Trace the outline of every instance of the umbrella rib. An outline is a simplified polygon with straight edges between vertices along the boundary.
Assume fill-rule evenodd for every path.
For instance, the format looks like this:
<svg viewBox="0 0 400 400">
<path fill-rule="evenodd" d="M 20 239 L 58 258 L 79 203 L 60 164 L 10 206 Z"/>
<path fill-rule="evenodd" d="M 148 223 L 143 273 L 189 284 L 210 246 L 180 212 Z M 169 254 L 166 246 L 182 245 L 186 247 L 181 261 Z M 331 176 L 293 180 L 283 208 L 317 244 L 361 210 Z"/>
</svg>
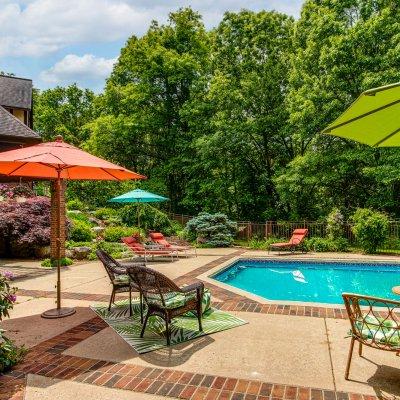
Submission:
<svg viewBox="0 0 400 400">
<path fill-rule="evenodd" d="M 378 146 L 396 134 L 400 131 L 400 128 L 397 129 L 373 145 L 373 147 L 377 147 Z"/>
<path fill-rule="evenodd" d="M 366 113 L 358 115 L 358 116 L 353 118 L 349 120 L 334 126 L 326 128 L 323 132 L 324 133 L 331 133 L 333 130 L 353 122 L 365 117 L 393 106 L 399 103 L 400 103 L 400 99 L 395 101 L 394 101 L 378 108 L 370 111 Z"/>
<path fill-rule="evenodd" d="M 26 162 L 24 162 L 24 163 L 13 170 L 6 175 L 8 176 L 12 176 L 12 174 L 13 174 L 18 170 L 23 167 L 28 163 Z"/>
<path fill-rule="evenodd" d="M 115 176 L 104 168 L 101 168 L 101 170 L 102 170 L 111 176 L 115 179 L 119 181 L 121 181 L 121 179 L 119 179 L 119 178 Z"/>
<path fill-rule="evenodd" d="M 21 160 L 27 160 L 36 157 L 44 155 L 50 155 L 56 158 L 61 161 L 62 164 L 65 164 L 65 162 L 59 157 L 50 152 L 42 152 L 44 153 L 36 154 L 31 156 L 25 157 L 18 159 L 18 161 Z M 42 163 L 45 164 L 47 163 Z"/>
</svg>

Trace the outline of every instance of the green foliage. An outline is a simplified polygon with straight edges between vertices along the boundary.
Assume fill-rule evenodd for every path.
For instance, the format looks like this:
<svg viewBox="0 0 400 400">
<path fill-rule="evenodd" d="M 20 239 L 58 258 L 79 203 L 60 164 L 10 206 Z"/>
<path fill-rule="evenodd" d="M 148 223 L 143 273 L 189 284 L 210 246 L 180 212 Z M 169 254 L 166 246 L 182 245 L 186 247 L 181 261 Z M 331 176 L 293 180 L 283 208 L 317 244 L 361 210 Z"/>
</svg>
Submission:
<svg viewBox="0 0 400 400">
<path fill-rule="evenodd" d="M 120 242 L 122 237 L 132 236 L 134 234 L 141 234 L 141 231 L 137 228 L 128 227 L 122 226 L 111 226 L 104 229 L 104 240 L 107 242 Z"/>
<path fill-rule="evenodd" d="M 85 124 L 95 118 L 98 109 L 95 105 L 95 96 L 93 92 L 87 89 L 79 89 L 76 84 L 66 87 L 57 87 L 52 89 L 48 89 L 41 92 L 37 90 L 34 93 L 35 114 L 34 123 L 34 127 L 35 131 L 39 132 L 45 141 L 54 140 L 56 135 L 62 135 L 65 141 L 78 146 L 88 139 L 88 132 L 85 128 Z"/>
<path fill-rule="evenodd" d="M 23 347 L 18 347 L 9 339 L 4 334 L 4 330 L 0 328 L 0 373 L 8 371 L 14 365 L 21 361 L 27 350 Z M 9 317 L 9 310 L 12 309 L 16 299 L 16 294 L 17 288 L 10 286 L 10 281 L 13 277 L 13 273 L 6 271 L 0 274 L 0 321 L 2 321 L 4 317 Z"/>
<path fill-rule="evenodd" d="M 21 361 L 28 350 L 24 346 L 20 347 L 16 346 L 13 341 L 8 338 L 4 335 L 4 330 L 0 328 L 0 373 L 6 372 Z"/>
<path fill-rule="evenodd" d="M 142 204 L 138 205 L 128 205 L 123 207 L 120 211 L 122 222 L 130 226 L 138 224 L 138 209 L 139 211 L 141 229 L 159 231 L 168 236 L 175 234 L 177 230 L 182 228 L 180 224 L 169 219 L 168 215 L 156 208 L 148 204 Z"/>
<path fill-rule="evenodd" d="M 383 213 L 374 211 L 370 209 L 363 209 L 359 208 L 352 216 L 351 219 L 353 223 L 352 230 L 358 243 L 366 253 L 376 253 L 377 249 L 384 244 L 388 234 L 389 222 L 387 216 Z"/>
<path fill-rule="evenodd" d="M 349 244 L 347 239 L 343 238 L 338 238 L 334 239 L 317 237 L 313 237 L 309 239 L 306 239 L 305 244 L 306 248 L 310 251 L 321 252 L 344 252 L 348 251 Z"/>
<path fill-rule="evenodd" d="M 305 0 L 298 20 L 277 12 L 227 12 L 212 31 L 207 32 L 199 14 L 187 7 L 171 13 L 166 25 L 153 22 L 142 37 L 132 36 L 123 47 L 103 93 L 98 96 L 74 86 L 47 90 L 35 95 L 35 127 L 47 140 L 60 132 L 69 141 L 97 154 L 148 176 L 147 188 L 170 197 L 171 211 L 193 215 L 201 211 L 222 212 L 237 220 L 324 220 L 335 206 L 342 210 L 346 219 L 358 208 L 365 207 L 383 210 L 393 217 L 400 217 L 398 202 L 400 195 L 400 155 L 397 149 L 370 147 L 319 133 L 353 102 L 362 91 L 377 86 L 400 81 L 400 4 L 392 0 L 373 1 L 369 0 Z M 135 182 L 67 182 L 67 198 L 80 200 L 91 207 L 106 207 L 110 198 L 135 188 Z"/>
<path fill-rule="evenodd" d="M 55 260 L 51 261 L 51 259 L 49 258 L 47 258 L 41 262 L 41 266 L 47 268 L 55 268 L 57 265 L 57 261 Z M 63 266 L 68 266 L 73 264 L 73 260 L 67 257 L 65 257 L 60 259 L 60 265 Z"/>
<path fill-rule="evenodd" d="M 77 241 L 89 241 L 94 238 L 95 235 L 91 229 L 91 225 L 83 220 L 82 220 L 77 219 L 73 220 L 70 228 L 68 237 L 70 240 Z"/>
<path fill-rule="evenodd" d="M 328 237 L 331 241 L 332 240 L 338 239 L 343 237 L 343 231 L 344 219 L 343 215 L 338 208 L 334 208 L 330 213 L 327 218 L 327 228 L 326 228 Z"/>
<path fill-rule="evenodd" d="M 264 240 L 258 239 L 252 239 L 248 242 L 246 247 L 249 247 L 250 249 L 259 250 L 268 250 L 269 246 L 274 243 L 282 242 L 286 242 L 287 240 L 283 238 L 270 237 L 267 239 L 262 239 Z"/>
<path fill-rule="evenodd" d="M 78 199 L 72 199 L 67 202 L 67 210 L 79 210 L 81 211 L 85 209 L 85 206 L 83 202 Z"/>
<path fill-rule="evenodd" d="M 190 240 L 196 240 L 200 243 L 212 247 L 226 247 L 231 245 L 233 241 L 233 236 L 236 232 L 237 226 L 235 222 L 230 221 L 226 215 L 221 213 L 211 214 L 204 212 L 187 222 L 185 229 Z"/>
<path fill-rule="evenodd" d="M 100 220 L 104 220 L 115 219 L 119 215 L 117 210 L 116 210 L 112 208 L 102 207 L 104 208 L 99 208 L 94 211 L 93 213 L 94 217 L 100 219 Z"/>
</svg>

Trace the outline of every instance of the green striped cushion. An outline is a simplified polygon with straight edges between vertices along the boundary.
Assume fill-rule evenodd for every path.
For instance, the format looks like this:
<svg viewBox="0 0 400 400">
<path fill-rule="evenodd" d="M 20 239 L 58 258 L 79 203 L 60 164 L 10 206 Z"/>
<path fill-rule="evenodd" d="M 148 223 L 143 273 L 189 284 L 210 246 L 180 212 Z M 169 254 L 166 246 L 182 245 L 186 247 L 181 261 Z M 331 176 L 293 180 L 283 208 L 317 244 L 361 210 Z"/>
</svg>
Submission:
<svg viewBox="0 0 400 400">
<path fill-rule="evenodd" d="M 372 340 L 395 347 L 400 347 L 400 332 L 398 328 L 399 326 L 395 321 L 369 315 L 367 315 L 355 321 L 355 324 L 359 335 L 365 340 Z"/>
</svg>

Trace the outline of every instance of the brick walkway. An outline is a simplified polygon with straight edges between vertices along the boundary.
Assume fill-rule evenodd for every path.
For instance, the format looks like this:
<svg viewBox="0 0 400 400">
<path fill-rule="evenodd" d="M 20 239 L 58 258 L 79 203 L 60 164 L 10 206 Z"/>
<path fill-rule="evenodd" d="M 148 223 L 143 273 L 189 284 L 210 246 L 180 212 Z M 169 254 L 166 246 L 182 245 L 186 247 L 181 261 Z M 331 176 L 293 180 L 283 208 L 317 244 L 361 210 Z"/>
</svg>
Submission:
<svg viewBox="0 0 400 400">
<path fill-rule="evenodd" d="M 96 317 L 62 333 L 31 348 L 23 363 L 19 364 L 14 370 L 0 377 L 0 399 L 23 400 L 27 374 L 35 374 L 52 378 L 81 382 L 93 385 L 190 400 L 365 400 L 374 400 L 378 397 L 353 393 L 338 392 L 318 388 L 283 385 L 259 380 L 239 379 L 232 377 L 199 374 L 172 369 L 144 367 L 137 365 L 110 362 L 102 360 L 63 355 L 63 352 L 106 328 L 107 324 L 100 317 Z M 221 301 L 213 303 L 215 307 L 228 311 L 237 311 L 257 313 L 295 315 L 326 318 L 345 318 L 345 311 L 341 308 L 332 308 L 275 304 L 263 304 L 216 286 L 205 283 Z M 240 250 L 228 256 L 224 256 L 182 276 L 176 280 L 179 285 L 196 280 L 199 275 L 241 254 Z M 94 301 L 109 301 L 109 295 L 64 292 L 64 298 Z M 55 297 L 55 291 L 18 290 L 20 295 L 36 297 Z"/>
</svg>

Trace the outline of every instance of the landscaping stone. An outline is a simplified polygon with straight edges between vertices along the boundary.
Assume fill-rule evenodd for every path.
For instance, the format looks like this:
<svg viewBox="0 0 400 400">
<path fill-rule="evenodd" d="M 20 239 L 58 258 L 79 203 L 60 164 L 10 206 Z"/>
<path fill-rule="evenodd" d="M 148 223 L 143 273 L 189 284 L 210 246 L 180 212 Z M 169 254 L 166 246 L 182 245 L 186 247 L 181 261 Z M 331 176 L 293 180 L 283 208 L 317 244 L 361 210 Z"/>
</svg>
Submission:
<svg viewBox="0 0 400 400">
<path fill-rule="evenodd" d="M 72 248 L 73 259 L 74 258 L 80 260 L 86 259 L 89 255 L 91 253 L 91 249 L 90 247 L 82 246 L 80 247 L 76 247 Z"/>
<path fill-rule="evenodd" d="M 105 228 L 101 226 L 94 226 L 96 227 L 92 227 L 91 230 L 95 232 L 97 236 L 101 235 L 103 232 Z"/>
</svg>

